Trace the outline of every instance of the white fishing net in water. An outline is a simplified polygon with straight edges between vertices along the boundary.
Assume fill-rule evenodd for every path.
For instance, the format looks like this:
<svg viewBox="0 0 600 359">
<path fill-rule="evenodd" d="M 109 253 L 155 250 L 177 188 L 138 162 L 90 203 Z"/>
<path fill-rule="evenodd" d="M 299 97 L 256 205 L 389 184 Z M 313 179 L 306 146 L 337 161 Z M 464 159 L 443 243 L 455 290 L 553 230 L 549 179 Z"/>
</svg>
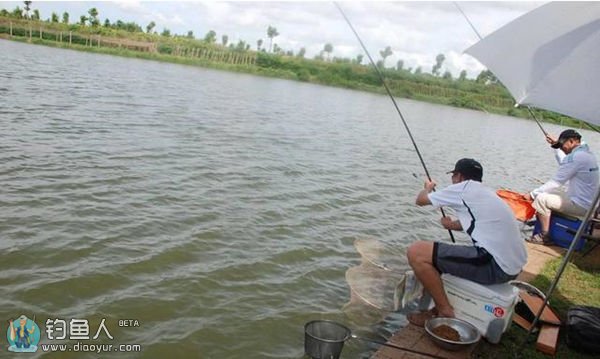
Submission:
<svg viewBox="0 0 600 359">
<path fill-rule="evenodd" d="M 361 256 L 362 263 L 376 267 L 387 271 L 396 272 L 400 274 L 404 274 L 406 270 L 410 269 L 407 261 L 405 248 L 399 246 L 395 247 L 389 246 L 375 239 L 359 239 L 354 242 L 354 245 L 357 251 Z"/>
<path fill-rule="evenodd" d="M 358 239 L 354 244 L 362 260 L 360 265 L 348 269 L 346 273 L 346 279 L 350 289 L 350 301 L 342 308 L 347 314 L 359 320 L 358 316 L 366 320 L 372 319 L 376 320 L 386 316 L 390 312 L 399 310 L 422 294 L 422 287 L 412 273 L 406 259 L 404 248 L 392 248 L 374 239 Z"/>
</svg>

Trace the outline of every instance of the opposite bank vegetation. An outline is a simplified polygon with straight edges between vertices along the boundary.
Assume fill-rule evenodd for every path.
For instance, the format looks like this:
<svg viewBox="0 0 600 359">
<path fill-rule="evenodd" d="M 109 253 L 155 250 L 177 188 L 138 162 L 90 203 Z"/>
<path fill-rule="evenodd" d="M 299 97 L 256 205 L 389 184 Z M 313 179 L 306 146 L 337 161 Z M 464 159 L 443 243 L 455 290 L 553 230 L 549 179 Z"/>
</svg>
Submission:
<svg viewBox="0 0 600 359">
<path fill-rule="evenodd" d="M 31 19 L 19 19 L 5 12 L 0 14 L 0 38 L 30 43 L 84 51 L 197 66 L 247 73 L 379 93 L 386 93 L 375 70 L 370 64 L 361 64 L 362 56 L 356 59 L 334 58 L 330 60 L 318 55 L 315 59 L 304 58 L 303 54 L 295 55 L 281 50 L 268 52 L 264 49 L 251 50 L 249 45 L 241 41 L 236 45 L 226 46 L 225 35 L 222 44 L 215 43 L 216 34 L 212 31 L 203 39 L 196 39 L 191 36 L 183 36 L 117 29 L 105 26 L 89 26 Z M 441 76 L 410 69 L 382 67 L 383 61 L 379 61 L 378 65 L 391 92 L 398 97 L 524 118 L 532 118 L 527 109 L 514 107 L 514 101 L 508 92 L 489 71 L 483 71 L 475 80 L 463 76 L 454 80 L 448 72 Z M 535 110 L 536 118 L 543 121 L 581 128 L 585 123 L 551 111 Z"/>
</svg>

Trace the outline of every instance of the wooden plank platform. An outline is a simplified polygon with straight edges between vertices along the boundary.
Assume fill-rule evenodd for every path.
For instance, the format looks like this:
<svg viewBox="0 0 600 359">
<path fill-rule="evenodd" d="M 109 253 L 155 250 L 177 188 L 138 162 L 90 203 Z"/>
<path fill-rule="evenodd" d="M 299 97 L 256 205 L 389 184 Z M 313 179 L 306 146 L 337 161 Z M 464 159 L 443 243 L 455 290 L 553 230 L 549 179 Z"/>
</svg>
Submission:
<svg viewBox="0 0 600 359">
<path fill-rule="evenodd" d="M 522 290 L 520 292 L 520 297 L 531 311 L 534 316 L 537 315 L 544 303 L 543 299 L 537 296 L 532 295 Z M 546 305 L 540 317 L 540 320 L 547 323 L 557 325 L 561 325 L 561 321 L 558 317 L 550 307 L 549 305 Z"/>
<path fill-rule="evenodd" d="M 548 324 L 542 324 L 540 332 L 536 344 L 536 349 L 546 354 L 554 356 L 556 353 L 557 349 L 560 326 Z"/>
<path fill-rule="evenodd" d="M 399 349 L 382 346 L 379 349 L 371 358 L 374 359 L 429 359 L 433 358 L 456 359 L 469 359 L 477 345 L 473 345 L 463 350 L 457 351 L 448 351 L 437 346 L 428 336 L 423 328 L 410 324 L 396 332 L 388 341 L 388 343 L 409 349 L 410 351 L 405 351 Z M 415 351 L 423 354 L 416 354 L 411 351 Z"/>
</svg>

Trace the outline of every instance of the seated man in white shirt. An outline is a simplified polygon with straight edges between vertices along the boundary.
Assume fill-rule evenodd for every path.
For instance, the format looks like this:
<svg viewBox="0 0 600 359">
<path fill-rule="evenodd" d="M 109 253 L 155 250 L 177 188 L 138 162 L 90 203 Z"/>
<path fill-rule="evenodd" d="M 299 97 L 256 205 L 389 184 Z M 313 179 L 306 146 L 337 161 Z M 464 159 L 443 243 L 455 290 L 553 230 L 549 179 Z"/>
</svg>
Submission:
<svg viewBox="0 0 600 359">
<path fill-rule="evenodd" d="M 549 137 L 552 148 L 559 149 L 567 155 L 560 162 L 558 172 L 547 182 L 529 193 L 524 195 L 525 199 L 533 200 L 533 206 L 536 210 L 536 215 L 541 230 L 526 241 L 538 244 L 548 244 L 551 240 L 549 236 L 550 222 L 550 216 L 553 210 L 576 217 L 583 217 L 592 204 L 591 202 L 598 189 L 599 181 L 598 164 L 595 156 L 589 149 L 588 145 L 581 142 L 581 135 L 575 130 L 569 129 L 562 132 L 556 141 Z M 567 186 L 566 193 L 560 186 Z"/>
<path fill-rule="evenodd" d="M 435 307 L 429 311 L 409 313 L 407 319 L 414 325 L 423 326 L 426 320 L 433 316 L 454 317 L 454 311 L 447 298 L 441 278 L 441 273 L 447 273 L 485 285 L 503 283 L 516 278 L 527 261 L 527 253 L 513 212 L 503 200 L 497 196 L 495 191 L 481 184 L 483 172 L 481 164 L 473 159 L 465 158 L 458 161 L 452 171 L 452 185 L 437 192 L 432 192 L 436 184 L 432 181 L 425 181 L 424 188 L 417 196 L 416 204 L 420 206 L 431 205 L 435 207 L 449 207 L 455 210 L 457 220 L 447 217 L 441 217 L 441 225 L 448 230 L 464 230 L 471 238 L 473 244 L 461 245 L 442 242 L 417 241 L 408 248 L 407 255 L 410 264 L 416 276 L 435 302 Z"/>
</svg>

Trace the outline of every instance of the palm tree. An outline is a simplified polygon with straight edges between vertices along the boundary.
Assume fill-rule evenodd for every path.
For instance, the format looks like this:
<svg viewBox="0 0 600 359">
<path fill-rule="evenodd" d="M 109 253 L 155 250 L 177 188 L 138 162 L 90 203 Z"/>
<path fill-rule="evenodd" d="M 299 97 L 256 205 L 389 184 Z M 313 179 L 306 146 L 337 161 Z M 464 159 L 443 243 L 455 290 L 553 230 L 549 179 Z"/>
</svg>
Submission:
<svg viewBox="0 0 600 359">
<path fill-rule="evenodd" d="M 438 76 L 443 62 L 444 62 L 445 58 L 446 57 L 442 54 L 438 54 L 436 57 L 436 63 L 433 67 L 432 70 L 432 74 L 436 76 Z"/>
<path fill-rule="evenodd" d="M 204 42 L 208 43 L 210 44 L 215 43 L 216 39 L 216 32 L 212 30 L 208 31 L 204 38 Z"/>
<path fill-rule="evenodd" d="M 27 18 L 31 17 L 29 15 L 30 8 L 31 10 L 30 6 L 32 2 L 33 1 L 24 1 L 24 5 L 26 6 L 24 8 L 26 15 Z"/>
<path fill-rule="evenodd" d="M 263 41 L 262 39 L 258 39 L 257 42 L 257 51 L 260 51 L 261 49 L 262 43 L 263 45 Z"/>
<path fill-rule="evenodd" d="M 239 51 L 243 51 L 244 50 L 246 46 L 245 41 L 241 40 L 240 39 L 235 47 L 235 50 Z"/>
<path fill-rule="evenodd" d="M 493 73 L 489 70 L 483 70 L 477 77 L 475 81 L 479 83 L 489 84 L 490 83 L 496 83 L 499 81 L 498 80 Z"/>
<path fill-rule="evenodd" d="M 80 24 L 81 26 L 85 26 L 86 25 L 87 17 L 85 15 L 81 15 L 80 18 Z"/>
<path fill-rule="evenodd" d="M 62 16 L 62 23 L 67 24 L 69 23 L 69 14 L 68 12 L 64 12 Z"/>
<path fill-rule="evenodd" d="M 151 33 L 154 28 L 156 25 L 154 21 L 151 21 L 146 27 L 146 31 L 147 33 Z"/>
<path fill-rule="evenodd" d="M 92 26 L 98 26 L 99 24 L 98 16 L 99 14 L 97 9 L 95 8 L 91 8 L 88 12 L 88 13 L 90 16 L 89 21 Z"/>
<path fill-rule="evenodd" d="M 328 60 L 330 60 L 332 51 L 333 51 L 333 45 L 329 43 L 326 43 L 324 46 L 324 47 L 323 51 L 327 53 L 328 55 Z"/>
<path fill-rule="evenodd" d="M 268 27 L 267 34 L 270 39 L 270 43 L 269 52 L 272 52 L 272 46 L 273 38 L 278 36 L 279 34 L 276 28 L 269 25 Z"/>
<path fill-rule="evenodd" d="M 19 6 L 15 6 L 17 7 L 11 13 L 14 18 L 22 18 L 23 16 L 23 11 Z"/>
<path fill-rule="evenodd" d="M 403 69 L 404 64 L 403 60 L 398 60 L 397 63 L 397 70 L 400 71 Z"/>
<path fill-rule="evenodd" d="M 393 54 L 393 53 L 390 46 L 387 46 L 384 50 L 380 51 L 380 54 L 382 58 L 382 68 L 385 64 L 385 61 L 387 57 Z"/>
</svg>

